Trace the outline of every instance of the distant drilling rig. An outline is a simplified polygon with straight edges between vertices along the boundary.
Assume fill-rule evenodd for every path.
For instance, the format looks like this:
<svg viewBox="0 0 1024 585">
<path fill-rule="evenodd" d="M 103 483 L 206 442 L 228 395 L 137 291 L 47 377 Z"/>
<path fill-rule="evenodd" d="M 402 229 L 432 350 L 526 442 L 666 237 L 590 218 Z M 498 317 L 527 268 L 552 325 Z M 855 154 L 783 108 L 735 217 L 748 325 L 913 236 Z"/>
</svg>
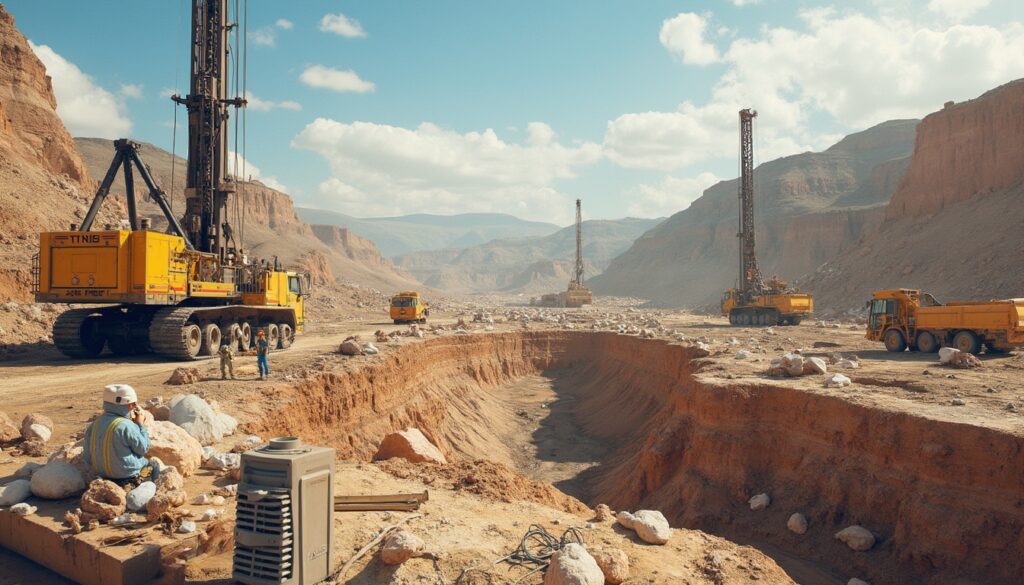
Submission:
<svg viewBox="0 0 1024 585">
<path fill-rule="evenodd" d="M 578 307 L 592 303 L 592 291 L 584 285 L 584 269 L 582 253 L 582 230 L 581 199 L 576 199 L 576 214 L 575 231 L 576 249 L 574 270 L 566 292 L 544 294 L 538 299 L 531 299 L 531 305 L 551 307 Z"/>
<path fill-rule="evenodd" d="M 758 113 L 750 108 L 739 111 L 740 131 L 740 164 L 741 172 L 739 195 L 739 278 L 737 288 L 731 288 L 723 293 L 721 304 L 722 315 L 728 317 L 730 324 L 737 326 L 755 326 L 796 325 L 813 310 L 813 299 L 811 295 L 794 291 L 783 281 L 774 276 L 766 282 L 758 267 L 755 247 L 754 194 L 753 122 Z"/>
</svg>

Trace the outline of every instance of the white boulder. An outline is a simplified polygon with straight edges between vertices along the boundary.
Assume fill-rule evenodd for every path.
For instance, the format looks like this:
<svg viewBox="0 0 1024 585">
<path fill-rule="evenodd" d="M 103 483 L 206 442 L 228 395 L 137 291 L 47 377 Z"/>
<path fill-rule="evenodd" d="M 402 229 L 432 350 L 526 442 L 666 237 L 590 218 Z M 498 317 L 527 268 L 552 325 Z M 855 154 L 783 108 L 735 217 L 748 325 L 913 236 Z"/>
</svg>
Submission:
<svg viewBox="0 0 1024 585">
<path fill-rule="evenodd" d="M 31 482 L 26 479 L 17 479 L 0 488 L 0 506 L 11 506 L 25 501 L 31 494 Z"/>
<path fill-rule="evenodd" d="M 750 498 L 748 502 L 751 510 L 758 511 L 766 509 L 771 504 L 771 499 L 769 495 L 765 493 L 761 493 Z"/>
<path fill-rule="evenodd" d="M 843 542 L 851 549 L 857 551 L 866 551 L 871 549 L 875 543 L 875 537 L 870 531 L 859 525 L 852 525 L 836 533 L 834 537 Z"/>
<path fill-rule="evenodd" d="M 400 529 L 389 534 L 386 538 L 380 552 L 380 558 L 383 563 L 390 565 L 398 565 L 403 563 L 412 558 L 422 556 L 425 551 L 425 544 L 423 540 L 414 534 L 406 530 Z"/>
<path fill-rule="evenodd" d="M 840 388 L 845 387 L 851 385 L 852 382 L 849 377 L 839 373 L 836 373 L 826 379 L 825 383 L 825 387 L 835 387 Z"/>
<path fill-rule="evenodd" d="M 24 516 L 31 515 L 36 513 L 38 509 L 36 506 L 32 506 L 26 503 L 18 503 L 11 507 L 10 511 L 20 516 Z"/>
<path fill-rule="evenodd" d="M 666 544 L 671 537 L 672 531 L 667 520 L 660 511 L 648 510 L 640 510 L 633 514 L 621 510 L 616 517 L 617 521 L 624 527 L 635 531 L 640 538 L 646 542 L 653 544 Z"/>
<path fill-rule="evenodd" d="M 940 364 L 949 364 L 953 360 L 955 355 L 960 353 L 959 349 L 951 347 L 940 347 L 938 354 Z"/>
<path fill-rule="evenodd" d="M 811 374 L 827 374 L 827 367 L 826 363 L 823 359 L 816 357 L 808 357 L 804 359 L 803 369 L 804 373 Z"/>
<path fill-rule="evenodd" d="M 83 491 L 86 486 L 82 473 L 75 467 L 69 463 L 61 461 L 56 461 L 45 465 L 33 473 L 31 480 L 31 490 L 33 495 L 47 499 L 63 499 Z"/>
<path fill-rule="evenodd" d="M 738 350 L 735 355 L 735 359 L 740 360 L 748 359 L 751 357 L 751 353 L 746 350 Z"/>
<path fill-rule="evenodd" d="M 418 428 L 410 427 L 398 432 L 389 434 L 382 440 L 374 457 L 375 460 L 384 460 L 399 457 L 414 463 L 427 462 L 447 463 L 446 459 L 442 452 L 426 438 Z"/>
<path fill-rule="evenodd" d="M 203 399 L 196 395 L 180 395 L 171 400 L 170 422 L 182 427 L 186 432 L 204 445 L 210 445 L 233 433 L 238 423 L 232 417 L 217 412 Z"/>
<path fill-rule="evenodd" d="M 151 481 L 146 481 L 141 484 L 127 493 L 126 497 L 128 510 L 135 512 L 145 512 L 147 504 L 156 494 L 156 484 Z"/>
<path fill-rule="evenodd" d="M 595 560 L 583 546 L 577 543 L 569 543 L 552 555 L 550 564 L 545 574 L 544 585 L 602 585 L 606 582 L 603 573 Z"/>
<path fill-rule="evenodd" d="M 787 521 L 787 528 L 792 532 L 796 534 L 805 534 L 808 528 L 808 520 L 802 513 L 793 513 Z"/>
<path fill-rule="evenodd" d="M 239 468 L 241 455 L 237 453 L 215 453 L 204 461 L 203 468 L 218 470 L 226 470 Z"/>
</svg>

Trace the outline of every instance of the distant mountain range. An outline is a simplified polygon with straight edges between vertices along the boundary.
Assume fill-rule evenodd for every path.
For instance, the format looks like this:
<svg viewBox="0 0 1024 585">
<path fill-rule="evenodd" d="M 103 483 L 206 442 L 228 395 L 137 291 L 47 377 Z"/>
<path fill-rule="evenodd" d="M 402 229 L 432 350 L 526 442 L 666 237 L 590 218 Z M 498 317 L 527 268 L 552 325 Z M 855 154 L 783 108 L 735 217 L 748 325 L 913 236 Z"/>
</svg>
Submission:
<svg viewBox="0 0 1024 585">
<path fill-rule="evenodd" d="M 361 236 L 373 240 L 384 255 L 391 257 L 417 251 L 451 248 L 464 248 L 488 242 L 495 239 L 519 236 L 547 236 L 559 230 L 560 226 L 548 223 L 523 220 L 507 214 L 491 213 L 470 213 L 454 215 L 413 214 L 402 216 L 379 218 L 360 218 L 332 211 L 298 207 L 297 212 L 302 219 L 310 223 L 332 225 L 350 229 Z"/>
<path fill-rule="evenodd" d="M 460 249 L 454 248 L 415 252 L 393 257 L 396 264 L 425 284 L 439 289 L 464 292 L 551 292 L 565 287 L 573 270 L 575 255 L 575 226 L 570 226 L 545 236 L 530 236 L 496 239 L 487 243 Z M 603 271 L 612 259 L 629 248 L 636 238 L 659 223 L 664 218 L 654 219 L 625 218 L 617 220 L 591 220 L 582 223 L 585 278 L 593 277 Z"/>
</svg>

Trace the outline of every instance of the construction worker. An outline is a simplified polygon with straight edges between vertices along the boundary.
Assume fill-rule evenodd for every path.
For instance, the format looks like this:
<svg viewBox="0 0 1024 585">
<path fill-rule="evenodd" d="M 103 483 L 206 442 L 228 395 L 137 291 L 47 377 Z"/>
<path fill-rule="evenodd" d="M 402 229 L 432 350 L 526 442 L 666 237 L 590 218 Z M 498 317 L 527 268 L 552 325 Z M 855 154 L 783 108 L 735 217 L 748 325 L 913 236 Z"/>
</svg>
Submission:
<svg viewBox="0 0 1024 585">
<path fill-rule="evenodd" d="M 260 380 L 264 380 L 269 374 L 268 356 L 270 348 L 263 328 L 260 328 L 257 333 L 256 350 L 257 348 L 257 362 Z"/>
<path fill-rule="evenodd" d="M 88 426 L 84 439 L 84 457 L 87 464 L 102 477 L 124 484 L 136 484 L 155 479 L 159 465 L 156 460 L 151 461 L 144 457 L 150 445 L 148 432 L 144 425 L 145 419 L 140 408 L 135 390 L 128 384 L 113 384 L 105 386 L 103 398 L 103 413 Z"/>
<path fill-rule="evenodd" d="M 220 362 L 220 368 L 223 380 L 227 379 L 229 375 L 232 380 L 235 379 L 233 368 L 233 351 L 230 343 L 224 343 L 220 348 L 219 352 Z"/>
</svg>

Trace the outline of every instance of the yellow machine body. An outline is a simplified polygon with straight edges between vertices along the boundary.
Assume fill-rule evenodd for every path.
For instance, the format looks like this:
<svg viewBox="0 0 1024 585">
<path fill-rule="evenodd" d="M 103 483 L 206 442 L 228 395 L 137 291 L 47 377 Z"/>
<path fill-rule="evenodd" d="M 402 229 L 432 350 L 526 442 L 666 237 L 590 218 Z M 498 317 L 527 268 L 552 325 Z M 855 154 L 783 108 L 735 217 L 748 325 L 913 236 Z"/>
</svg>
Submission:
<svg viewBox="0 0 1024 585">
<path fill-rule="evenodd" d="M 738 325 L 756 325 L 799 324 L 803 318 L 813 313 L 813 295 L 806 293 L 784 293 L 760 295 L 753 298 L 752 302 L 744 304 L 740 303 L 741 294 L 738 289 L 733 288 L 728 290 L 723 294 L 721 302 L 721 314 L 730 318 L 730 323 Z"/>
<path fill-rule="evenodd" d="M 393 296 L 391 300 L 389 313 L 391 318 L 395 324 L 410 323 L 426 323 L 429 312 L 429 306 L 417 291 L 406 291 Z"/>
<path fill-rule="evenodd" d="M 991 353 L 999 353 L 1024 345 L 1024 302 L 1023 298 L 983 301 L 940 303 L 932 295 L 913 289 L 876 290 L 867 305 L 869 315 L 866 338 L 873 341 L 883 341 L 889 351 L 900 352 L 908 348 L 914 351 L 937 352 L 940 347 L 951 346 L 969 353 L 979 353 L 983 345 Z"/>
</svg>

